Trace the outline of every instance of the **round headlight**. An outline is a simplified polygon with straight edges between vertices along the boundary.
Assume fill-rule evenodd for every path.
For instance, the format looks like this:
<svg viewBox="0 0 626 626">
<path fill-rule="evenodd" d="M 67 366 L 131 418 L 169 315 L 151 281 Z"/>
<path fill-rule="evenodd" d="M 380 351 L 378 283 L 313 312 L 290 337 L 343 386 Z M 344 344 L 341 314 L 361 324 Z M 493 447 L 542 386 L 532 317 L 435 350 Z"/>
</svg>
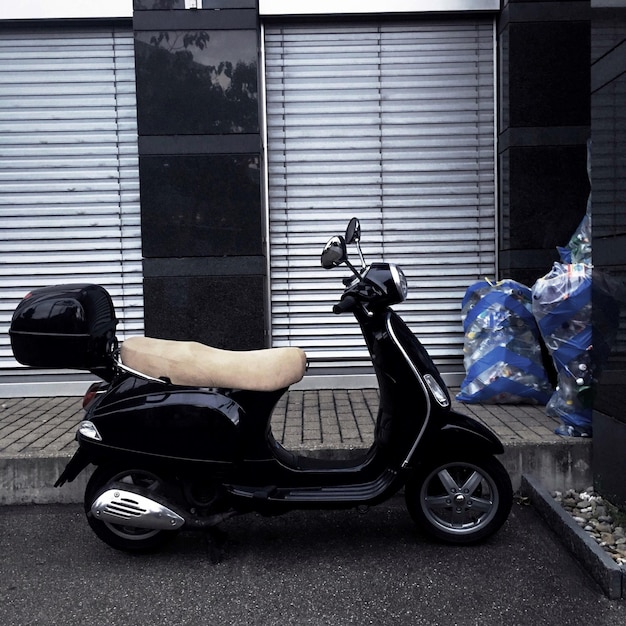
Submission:
<svg viewBox="0 0 626 626">
<path fill-rule="evenodd" d="M 390 265 L 390 268 L 398 295 L 398 301 L 400 302 L 404 301 L 407 297 L 408 293 L 408 285 L 406 277 L 404 273 L 401 268 L 395 265 Z"/>
<path fill-rule="evenodd" d="M 398 270 L 400 282 L 400 292 L 403 302 L 407 298 L 408 292 L 408 283 L 405 274 L 399 267 Z"/>
</svg>

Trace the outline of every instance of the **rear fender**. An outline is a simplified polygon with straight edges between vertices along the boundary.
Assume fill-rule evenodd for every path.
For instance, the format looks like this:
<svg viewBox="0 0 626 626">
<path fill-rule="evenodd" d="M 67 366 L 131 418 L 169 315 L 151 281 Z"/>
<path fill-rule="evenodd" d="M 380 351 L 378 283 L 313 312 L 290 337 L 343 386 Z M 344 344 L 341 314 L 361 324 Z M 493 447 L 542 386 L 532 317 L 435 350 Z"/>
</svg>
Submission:
<svg viewBox="0 0 626 626">
<path fill-rule="evenodd" d="M 67 482 L 72 482 L 92 461 L 92 457 L 82 448 L 78 448 L 55 483 L 53 487 L 61 487 Z"/>
</svg>

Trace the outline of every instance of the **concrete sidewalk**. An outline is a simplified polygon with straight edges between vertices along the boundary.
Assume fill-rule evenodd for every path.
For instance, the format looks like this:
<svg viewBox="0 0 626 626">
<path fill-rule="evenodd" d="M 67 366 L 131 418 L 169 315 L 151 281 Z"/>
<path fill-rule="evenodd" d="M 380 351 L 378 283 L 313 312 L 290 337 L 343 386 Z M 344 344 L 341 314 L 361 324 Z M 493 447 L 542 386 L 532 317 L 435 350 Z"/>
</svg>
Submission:
<svg viewBox="0 0 626 626">
<path fill-rule="evenodd" d="M 0 504 L 80 502 L 88 472 L 83 473 L 75 482 L 56 490 L 52 485 L 76 448 L 75 433 L 83 414 L 80 397 L 56 397 L 52 398 L 16 398 L 0 399 Z M 563 438 L 553 433 L 558 421 L 545 415 L 544 407 L 524 405 L 467 405 L 454 401 L 454 408 L 478 419 L 497 433 L 506 449 L 502 460 L 510 474 L 515 488 L 519 488 L 522 473 L 534 474 L 547 489 L 564 488 L 584 488 L 591 483 L 591 441 L 587 439 Z M 377 389 L 335 390 L 290 391 L 281 399 L 273 415 L 272 427 L 275 437 L 288 449 L 311 450 L 314 454 L 343 456 L 369 447 L 373 440 L 374 427 L 378 406 Z"/>
</svg>

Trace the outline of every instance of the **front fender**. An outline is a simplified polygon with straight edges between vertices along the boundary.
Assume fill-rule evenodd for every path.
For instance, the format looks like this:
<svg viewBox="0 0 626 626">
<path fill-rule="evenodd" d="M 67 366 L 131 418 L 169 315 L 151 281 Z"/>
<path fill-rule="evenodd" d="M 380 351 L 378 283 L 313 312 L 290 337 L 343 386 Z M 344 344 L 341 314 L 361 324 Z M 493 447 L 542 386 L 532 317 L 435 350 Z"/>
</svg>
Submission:
<svg viewBox="0 0 626 626">
<path fill-rule="evenodd" d="M 502 454 L 504 450 L 503 446 L 497 435 L 491 429 L 469 416 L 450 410 L 445 414 L 445 418 L 430 431 L 424 444 L 419 448 L 428 450 L 433 455 L 440 455 L 448 452 L 470 454 L 485 455 Z"/>
</svg>

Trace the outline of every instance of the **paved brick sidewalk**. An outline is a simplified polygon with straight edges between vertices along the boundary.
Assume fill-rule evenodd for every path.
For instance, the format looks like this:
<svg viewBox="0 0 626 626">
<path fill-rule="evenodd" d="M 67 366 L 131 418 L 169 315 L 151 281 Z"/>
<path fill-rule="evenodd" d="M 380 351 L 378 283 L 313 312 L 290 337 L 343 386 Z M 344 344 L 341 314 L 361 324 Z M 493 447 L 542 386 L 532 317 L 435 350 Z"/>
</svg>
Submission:
<svg viewBox="0 0 626 626">
<path fill-rule="evenodd" d="M 281 399 L 273 415 L 272 428 L 276 438 L 289 448 L 319 449 L 366 448 L 372 443 L 378 404 L 378 392 L 374 389 L 354 390 L 320 390 L 290 391 Z M 77 426 L 83 415 L 80 397 L 60 397 L 56 398 L 16 398 L 0 399 L 0 456 L 55 456 L 72 454 L 75 446 L 74 439 Z M 472 415 L 492 428 L 500 437 L 504 444 L 547 443 L 564 441 L 553 432 L 559 421 L 546 416 L 544 408 L 527 405 L 467 405 L 453 402 L 459 411 Z"/>
<path fill-rule="evenodd" d="M 78 423 L 82 418 L 82 397 L 57 397 L 55 398 L 18 398 L 0 399 L 0 455 L 9 456 L 25 454 L 40 455 L 48 455 L 71 454 L 74 449 L 74 439 Z"/>
<path fill-rule="evenodd" d="M 291 391 L 283 397 L 277 406 L 272 419 L 272 428 L 276 438 L 293 447 L 315 448 L 367 447 L 373 440 L 374 428 L 378 407 L 378 391 L 374 389 L 357 390 L 321 390 Z M 564 441 L 553 431 L 559 424 L 558 420 L 547 416 L 544 407 L 528 405 L 473 405 L 460 403 L 453 399 L 453 407 L 460 412 L 473 416 L 494 430 L 505 444 L 546 443 Z"/>
</svg>

